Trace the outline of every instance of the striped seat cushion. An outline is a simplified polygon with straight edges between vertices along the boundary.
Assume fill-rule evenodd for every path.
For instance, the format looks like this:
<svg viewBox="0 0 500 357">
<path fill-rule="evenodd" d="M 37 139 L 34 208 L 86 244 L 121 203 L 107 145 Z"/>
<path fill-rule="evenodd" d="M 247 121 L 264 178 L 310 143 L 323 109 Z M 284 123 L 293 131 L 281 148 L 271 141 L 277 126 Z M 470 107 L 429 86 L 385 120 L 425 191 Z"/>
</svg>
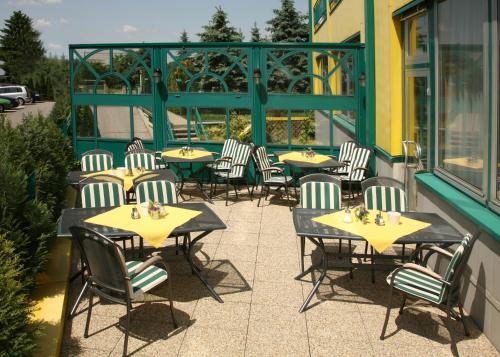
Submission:
<svg viewBox="0 0 500 357">
<path fill-rule="evenodd" d="M 311 209 L 341 209 L 341 190 L 339 186 L 331 182 L 307 182 L 302 184 L 300 193 L 301 207 Z"/>
<path fill-rule="evenodd" d="M 241 144 L 239 142 L 233 154 L 231 164 L 230 178 L 243 178 L 251 155 L 251 150 L 252 150 L 250 146 L 246 144 Z M 220 176 L 224 178 L 224 175 Z"/>
<path fill-rule="evenodd" d="M 407 293 L 435 303 L 439 303 L 442 301 L 444 293 L 444 284 L 438 280 L 430 276 L 418 271 L 410 269 L 404 269 L 404 268 L 398 271 L 394 280 L 394 286 L 392 287 Z M 387 281 L 390 285 L 392 277 L 391 273 L 387 278 Z"/>
<path fill-rule="evenodd" d="M 149 291 L 160 284 L 168 279 L 168 275 L 166 270 L 160 268 L 155 266 L 151 266 L 147 268 L 139 274 L 135 275 L 135 271 L 143 264 L 143 262 L 137 261 L 130 261 L 125 263 L 128 271 L 128 276 L 132 278 L 131 283 L 134 294 L 138 294 L 145 293 Z"/>
<path fill-rule="evenodd" d="M 84 186 L 81 193 L 82 205 L 83 208 L 103 207 L 111 207 L 120 206 L 124 204 L 124 195 L 123 186 L 116 183 L 105 182 L 101 183 L 94 183 L 88 184 Z"/>
<path fill-rule="evenodd" d="M 237 140 L 235 139 L 230 138 L 225 140 L 224 143 L 221 153 L 220 157 L 223 158 L 233 158 L 235 152 L 237 147 L 239 144 Z M 207 167 L 222 170 L 228 170 L 230 169 L 231 163 L 226 161 L 222 161 L 215 164 L 208 164 Z"/>
<path fill-rule="evenodd" d="M 148 181 L 138 184 L 135 190 L 136 191 L 137 203 L 146 203 L 150 201 L 157 202 L 164 204 L 175 204 L 178 202 L 177 197 L 177 192 L 175 184 L 173 182 L 165 180 L 158 180 L 156 181 Z"/>
<path fill-rule="evenodd" d="M 127 169 L 142 167 L 148 170 L 156 170 L 156 159 L 154 155 L 149 153 L 129 153 L 125 158 L 125 165 Z"/>
<path fill-rule="evenodd" d="M 100 171 L 109 170 L 113 168 L 113 159 L 111 155 L 105 154 L 89 154 L 83 156 L 81 162 L 81 169 L 83 172 L 96 171 Z"/>
<path fill-rule="evenodd" d="M 384 186 L 372 186 L 368 187 L 364 193 L 364 202 L 367 209 L 386 211 L 406 212 L 406 198 L 405 193 L 402 189 L 394 187 Z"/>
</svg>

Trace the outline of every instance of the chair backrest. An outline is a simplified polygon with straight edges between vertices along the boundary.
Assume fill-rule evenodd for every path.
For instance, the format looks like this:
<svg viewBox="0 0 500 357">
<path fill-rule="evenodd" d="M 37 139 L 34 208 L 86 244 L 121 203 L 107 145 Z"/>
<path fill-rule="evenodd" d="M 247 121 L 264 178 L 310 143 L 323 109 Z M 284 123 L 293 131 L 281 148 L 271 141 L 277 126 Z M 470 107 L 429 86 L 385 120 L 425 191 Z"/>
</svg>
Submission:
<svg viewBox="0 0 500 357">
<path fill-rule="evenodd" d="M 341 144 L 339 152 L 339 156 L 338 158 L 339 162 L 347 162 L 345 166 L 341 167 L 336 171 L 339 173 L 347 173 L 349 169 L 349 167 L 351 163 L 352 157 L 354 150 L 356 147 L 356 143 L 353 141 L 348 141 Z"/>
<path fill-rule="evenodd" d="M 176 188 L 175 183 L 165 180 L 159 180 L 155 181 L 148 181 L 139 183 L 136 188 L 136 195 L 138 204 L 142 203 L 146 203 L 150 201 L 157 202 L 161 204 L 176 204 L 178 201 L 177 196 L 177 192 Z"/>
<path fill-rule="evenodd" d="M 385 186 L 369 186 L 364 192 L 364 203 L 366 208 L 372 210 L 390 211 L 403 212 L 407 211 L 407 204 L 406 195 L 403 189 L 397 187 Z"/>
<path fill-rule="evenodd" d="M 103 182 L 101 183 L 92 183 L 85 185 L 82 189 L 81 196 L 82 206 L 83 208 L 104 207 L 112 207 L 119 206 L 123 205 L 125 201 L 124 196 L 123 186 L 116 183 Z"/>
<path fill-rule="evenodd" d="M 370 154 L 371 156 L 371 150 L 365 147 L 356 147 L 353 152 L 351 162 L 348 169 L 348 174 L 351 181 L 362 181 L 365 176 L 366 172 L 362 170 L 354 170 L 357 168 L 362 168 L 367 169 L 369 164 Z"/>
<path fill-rule="evenodd" d="M 235 152 L 237 147 L 239 143 L 238 140 L 237 140 L 233 138 L 230 138 L 225 140 L 223 146 L 221 154 L 221 157 L 233 157 L 234 152 Z"/>
<path fill-rule="evenodd" d="M 82 227 L 72 225 L 69 229 L 76 244 L 87 267 L 88 279 L 93 283 L 93 287 L 105 295 L 113 295 L 116 299 L 116 294 L 122 294 L 125 301 L 126 297 L 130 297 L 131 289 L 130 283 L 126 279 L 127 271 L 123 254 L 118 246 L 113 241 L 102 235 L 92 230 Z"/>
<path fill-rule="evenodd" d="M 178 177 L 177 176 L 174 172 L 169 169 L 162 169 L 160 170 L 156 170 L 152 172 L 148 172 L 141 175 L 133 179 L 133 183 L 134 187 L 135 187 L 142 182 L 152 181 L 165 180 L 173 182 L 177 182 L 178 181 Z"/>
<path fill-rule="evenodd" d="M 233 154 L 231 162 L 231 168 L 230 175 L 234 178 L 243 178 L 245 174 L 248 165 L 252 150 L 251 146 L 247 144 L 243 143 L 238 143 Z"/>
<path fill-rule="evenodd" d="M 125 156 L 125 165 L 127 169 L 137 168 L 140 167 L 144 168 L 148 170 L 152 170 L 156 169 L 156 160 L 154 154 L 148 153 L 136 153 L 132 152 Z"/>
<path fill-rule="evenodd" d="M 112 156 L 110 157 L 114 157 L 114 154 L 110 151 L 102 149 L 93 149 L 88 151 L 87 151 L 82 154 L 82 157 L 86 155 L 97 154 L 106 154 Z"/>
<path fill-rule="evenodd" d="M 254 159 L 256 166 L 257 164 L 257 169 L 261 174 L 263 178 L 264 182 L 265 182 L 271 178 L 272 174 L 272 172 L 268 170 L 271 166 L 271 164 L 269 160 L 266 148 L 262 146 L 256 149 L 253 154 Z"/>
<path fill-rule="evenodd" d="M 86 185 L 93 183 L 98 183 L 109 182 L 118 184 L 122 186 L 124 185 L 124 181 L 123 178 L 109 174 L 103 174 L 105 173 L 101 174 L 94 174 L 93 176 L 83 179 L 85 180 L 80 181 L 80 187 L 82 188 Z"/>
<path fill-rule="evenodd" d="M 84 172 L 109 170 L 113 168 L 113 156 L 108 154 L 103 153 L 99 154 L 95 153 L 96 154 L 83 154 L 81 162 L 81 170 Z"/>
<path fill-rule="evenodd" d="M 146 149 L 145 148 L 142 139 L 138 138 L 139 137 L 134 137 L 129 143 L 128 141 L 125 151 L 127 153 L 141 153 L 145 152 Z"/>
<path fill-rule="evenodd" d="M 341 209 L 341 200 L 342 202 L 341 187 L 339 181 L 329 175 L 323 174 L 311 174 L 300 179 L 300 199 L 302 208 L 315 209 Z M 316 177 L 317 181 L 314 180 Z"/>
<path fill-rule="evenodd" d="M 386 186 L 399 188 L 403 190 L 404 190 L 404 183 L 400 181 L 390 177 L 381 176 L 377 176 L 375 177 L 369 178 L 362 181 L 361 186 L 364 193 L 369 187 L 374 186 Z"/>
</svg>

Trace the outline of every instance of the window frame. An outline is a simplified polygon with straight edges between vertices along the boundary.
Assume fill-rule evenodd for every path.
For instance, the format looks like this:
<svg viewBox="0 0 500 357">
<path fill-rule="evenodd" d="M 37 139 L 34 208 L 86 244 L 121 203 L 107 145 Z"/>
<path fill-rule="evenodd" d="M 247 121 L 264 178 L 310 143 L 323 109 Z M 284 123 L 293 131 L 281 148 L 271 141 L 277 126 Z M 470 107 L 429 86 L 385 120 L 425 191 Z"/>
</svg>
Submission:
<svg viewBox="0 0 500 357">
<path fill-rule="evenodd" d="M 500 159 L 498 151 L 500 143 L 500 87 L 499 83 L 500 79 L 500 27 L 498 23 L 500 20 L 500 7 L 496 1 L 492 1 L 492 16 L 489 17 L 493 20 L 491 24 L 491 62 L 492 66 L 491 71 L 491 96 L 492 101 L 491 106 L 491 128 L 490 132 L 492 133 L 491 144 L 490 173 L 489 177 L 490 183 L 490 188 L 489 192 L 490 200 L 490 207 L 499 214 L 500 212 L 500 196 L 497 190 L 497 183 L 499 171 L 498 165 L 500 164 Z"/>
<path fill-rule="evenodd" d="M 327 18 L 327 13 L 328 13 L 326 4 L 326 0 L 316 0 L 316 2 L 313 8 L 313 15 L 314 31 L 318 31 L 321 26 L 326 22 Z M 321 14 L 318 14 L 320 4 L 323 4 L 323 10 Z"/>
</svg>

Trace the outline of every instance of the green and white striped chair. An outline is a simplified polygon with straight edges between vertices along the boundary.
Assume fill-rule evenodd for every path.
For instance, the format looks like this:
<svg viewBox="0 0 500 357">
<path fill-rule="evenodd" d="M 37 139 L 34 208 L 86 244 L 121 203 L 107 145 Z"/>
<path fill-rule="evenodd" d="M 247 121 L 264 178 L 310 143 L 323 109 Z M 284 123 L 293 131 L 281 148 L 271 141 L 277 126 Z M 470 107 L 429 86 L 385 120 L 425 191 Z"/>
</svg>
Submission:
<svg viewBox="0 0 500 357">
<path fill-rule="evenodd" d="M 352 189 L 352 185 L 356 183 L 361 183 L 366 177 L 368 173 L 368 169 L 370 161 L 371 153 L 372 153 L 371 149 L 364 147 L 356 147 L 353 152 L 352 156 L 352 160 L 348 167 L 348 171 L 346 176 L 339 176 L 339 178 L 344 184 L 344 182 L 348 184 L 349 196 L 350 198 L 353 194 Z"/>
<path fill-rule="evenodd" d="M 102 171 L 109 170 L 113 168 L 113 159 L 112 155 L 107 154 L 103 153 L 99 154 L 83 154 L 81 161 L 81 170 L 84 172 L 98 171 Z"/>
<path fill-rule="evenodd" d="M 396 269 L 387 277 L 387 281 L 391 288 L 391 298 L 387 307 L 386 315 L 380 338 L 384 339 L 391 308 L 394 289 L 402 295 L 402 299 L 399 311 L 402 315 L 407 297 L 422 299 L 428 302 L 446 310 L 448 321 L 451 317 L 461 320 L 466 335 L 469 336 L 469 332 L 466 325 L 461 300 L 461 282 L 463 272 L 466 266 L 474 244 L 482 232 L 480 231 L 473 236 L 467 234 L 454 252 L 449 251 L 433 245 L 423 245 L 413 253 L 412 258 L 420 256 L 426 251 L 427 252 L 420 264 L 412 263 L 407 263 Z M 444 275 L 440 275 L 428 266 L 429 258 L 433 255 L 437 255 L 443 259 L 450 260 Z M 459 310 L 458 314 L 453 310 L 456 306 Z"/>
<path fill-rule="evenodd" d="M 114 207 L 123 205 L 125 201 L 123 186 L 116 183 L 106 182 L 100 183 L 91 183 L 83 186 L 81 194 L 82 206 L 83 208 L 106 207 Z"/>
<path fill-rule="evenodd" d="M 343 166 L 331 172 L 332 174 L 337 175 L 345 175 L 349 174 L 349 167 L 350 167 L 354 151 L 357 145 L 354 141 L 348 141 L 341 144 L 339 154 L 338 161 L 345 164 L 345 166 Z"/>
<path fill-rule="evenodd" d="M 147 170 L 156 170 L 156 159 L 154 154 L 150 153 L 136 153 L 132 152 L 125 156 L 125 165 L 127 169 L 139 168 L 139 167 L 143 168 Z"/>
<path fill-rule="evenodd" d="M 275 187 L 279 190 L 284 188 L 288 203 L 289 208 L 291 211 L 291 206 L 288 188 L 293 181 L 293 177 L 284 174 L 283 168 L 273 166 L 270 160 L 265 147 L 261 146 L 256 149 L 252 154 L 257 168 L 256 172 L 258 172 L 260 177 L 262 177 L 261 192 L 257 206 L 259 207 L 262 198 L 266 191 L 266 199 L 269 194 L 270 188 Z"/>
<path fill-rule="evenodd" d="M 138 204 L 145 203 L 150 202 L 148 201 L 158 202 L 161 204 L 174 204 L 178 203 L 177 190 L 174 182 L 163 180 L 157 180 L 155 181 L 150 181 L 142 182 L 137 185 L 135 189 L 137 202 Z"/>
<path fill-rule="evenodd" d="M 237 186 L 243 181 L 247 187 L 247 189 L 252 201 L 252 197 L 246 176 L 248 166 L 252 151 L 252 147 L 248 144 L 242 143 L 238 143 L 234 151 L 230 160 L 223 160 L 224 158 L 219 159 L 217 164 L 213 169 L 213 175 L 212 179 L 215 185 L 211 191 L 211 195 L 215 195 L 217 188 L 217 183 L 220 182 L 225 183 L 226 189 L 226 205 L 228 204 L 229 185 L 233 185 L 237 200 L 238 198 Z M 227 166 L 220 166 L 225 161 L 224 165 L 229 164 L 229 169 L 221 169 Z"/>
<path fill-rule="evenodd" d="M 365 207 L 370 210 L 377 210 L 387 212 L 391 211 L 402 212 L 406 212 L 408 209 L 406 194 L 404 190 L 404 184 L 398 180 L 388 177 L 375 177 L 364 180 L 361 185 L 363 191 Z M 402 246 L 402 252 L 403 260 L 404 262 L 405 250 L 405 243 Z M 368 241 L 365 244 L 365 254 L 367 254 L 368 246 Z M 371 248 L 372 252 L 373 255 L 373 248 Z"/>
<path fill-rule="evenodd" d="M 342 195 L 340 183 L 341 183 L 337 178 L 326 174 L 310 174 L 299 179 L 300 187 L 300 204 L 302 208 L 311 209 L 321 209 L 340 210 L 342 206 Z M 304 260 L 305 238 L 301 236 L 301 271 L 304 272 Z M 341 240 L 339 240 L 339 252 L 341 248 Z"/>
<path fill-rule="evenodd" d="M 106 237 L 89 229 L 82 227 L 74 226 L 70 228 L 73 239 L 77 245 L 82 256 L 85 264 L 88 267 L 84 289 L 89 291 L 89 304 L 84 332 L 84 337 L 88 338 L 92 312 L 94 295 L 98 295 L 100 299 L 107 300 L 112 303 L 117 303 L 125 306 L 127 311 L 125 322 L 125 333 L 123 355 L 127 356 L 127 351 L 132 305 L 134 303 L 146 301 L 145 294 L 162 284 L 166 283 L 171 317 L 174 328 L 178 326 L 174 315 L 174 311 L 170 281 L 171 277 L 171 272 L 167 263 L 159 256 L 154 256 L 145 261 L 130 261 L 126 262 L 123 252 L 118 245 Z"/>
<path fill-rule="evenodd" d="M 222 171 L 229 170 L 231 166 L 231 161 L 237 148 L 239 144 L 238 140 L 233 138 L 229 138 L 224 141 L 223 147 L 219 158 L 213 163 L 207 164 L 207 167 L 211 169 L 216 170 Z"/>
</svg>

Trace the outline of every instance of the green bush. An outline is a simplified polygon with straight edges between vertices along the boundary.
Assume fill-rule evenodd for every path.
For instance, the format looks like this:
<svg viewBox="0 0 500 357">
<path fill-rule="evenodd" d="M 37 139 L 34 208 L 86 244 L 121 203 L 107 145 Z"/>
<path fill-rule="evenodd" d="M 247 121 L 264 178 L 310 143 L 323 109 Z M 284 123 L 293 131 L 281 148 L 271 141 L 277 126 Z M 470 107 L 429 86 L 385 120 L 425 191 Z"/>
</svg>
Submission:
<svg viewBox="0 0 500 357">
<path fill-rule="evenodd" d="M 28 298 L 27 292 L 24 286 L 23 276 L 25 276 L 20 259 L 16 255 L 13 243 L 0 234 L 0 339 L 0 357 L 25 356 L 30 356 L 35 346 L 34 344 L 35 326 L 30 324 L 31 307 Z"/>
</svg>

